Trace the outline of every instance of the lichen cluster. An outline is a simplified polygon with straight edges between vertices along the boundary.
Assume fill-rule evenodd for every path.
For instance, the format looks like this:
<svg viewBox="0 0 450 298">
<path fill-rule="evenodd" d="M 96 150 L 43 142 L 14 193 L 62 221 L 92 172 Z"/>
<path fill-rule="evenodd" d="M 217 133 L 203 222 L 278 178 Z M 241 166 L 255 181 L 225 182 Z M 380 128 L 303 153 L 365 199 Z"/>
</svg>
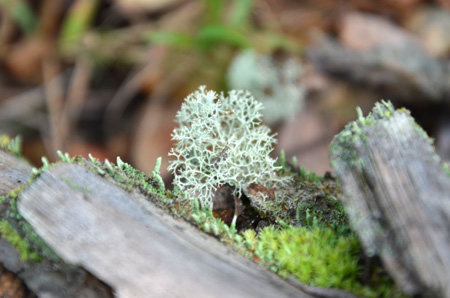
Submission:
<svg viewBox="0 0 450 298">
<path fill-rule="evenodd" d="M 248 90 L 264 105 L 263 120 L 270 124 L 276 124 L 291 118 L 298 112 L 303 104 L 305 93 L 305 88 L 298 82 L 303 73 L 303 68 L 299 60 L 292 57 L 275 57 L 271 55 L 266 55 L 260 54 L 253 50 L 245 50 L 237 55 L 230 66 L 228 72 L 228 82 L 231 89 L 241 89 Z"/>
<path fill-rule="evenodd" d="M 206 91 L 204 86 L 187 97 L 176 117 L 176 121 L 179 126 L 173 131 L 172 138 L 177 144 L 168 154 L 176 159 L 170 161 L 169 169 L 174 173 L 174 184 L 192 198 L 199 198 L 204 205 L 212 206 L 212 199 L 216 190 L 221 186 L 227 184 L 234 187 L 234 194 L 240 196 L 243 189 L 254 183 L 258 183 L 268 187 L 282 184 L 290 179 L 286 177 L 280 177 L 275 172 L 280 168 L 274 165 L 276 160 L 269 156 L 276 141 L 274 135 L 270 134 L 270 129 L 266 126 L 261 124 L 261 116 L 260 112 L 263 108 L 262 104 L 254 99 L 249 92 L 232 90 L 227 96 L 210 91 Z"/>
</svg>

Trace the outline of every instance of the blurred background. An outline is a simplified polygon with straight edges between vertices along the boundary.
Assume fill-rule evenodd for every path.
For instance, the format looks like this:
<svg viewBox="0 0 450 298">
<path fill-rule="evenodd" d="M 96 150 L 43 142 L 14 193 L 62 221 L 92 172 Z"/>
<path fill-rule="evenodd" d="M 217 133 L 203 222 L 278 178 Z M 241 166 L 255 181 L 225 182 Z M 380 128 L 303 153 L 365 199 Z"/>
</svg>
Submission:
<svg viewBox="0 0 450 298">
<path fill-rule="evenodd" d="M 357 116 L 355 109 L 359 105 L 365 114 L 381 99 L 391 100 L 395 106 L 409 108 L 417 122 L 435 139 L 438 152 L 445 161 L 450 158 L 450 3 L 446 0 L 348 0 L 342 1 L 320 0 L 56 0 L 0 0 L 0 134 L 22 135 L 24 156 L 39 167 L 41 155 L 56 160 L 56 150 L 86 156 L 89 152 L 96 158 L 114 160 L 118 156 L 146 173 L 152 172 L 157 157 L 163 157 L 163 177 L 170 179 L 166 170 L 175 114 L 185 97 L 202 85 L 219 92 L 237 88 L 250 90 L 266 107 L 263 119 L 279 136 L 275 156 L 283 149 L 288 160 L 295 156 L 299 165 L 321 174 L 331 170 L 328 158 L 328 147 L 334 135 Z"/>
</svg>

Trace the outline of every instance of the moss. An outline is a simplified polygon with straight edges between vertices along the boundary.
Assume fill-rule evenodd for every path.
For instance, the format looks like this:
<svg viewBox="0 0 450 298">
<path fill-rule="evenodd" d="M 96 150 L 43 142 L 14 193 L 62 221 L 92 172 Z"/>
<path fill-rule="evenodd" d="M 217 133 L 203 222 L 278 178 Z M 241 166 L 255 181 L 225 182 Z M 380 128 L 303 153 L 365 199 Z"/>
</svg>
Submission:
<svg viewBox="0 0 450 298">
<path fill-rule="evenodd" d="M 385 283 L 381 288 L 379 285 L 371 286 L 360 284 L 362 270 L 359 261 L 361 250 L 358 240 L 354 235 L 339 236 L 331 229 L 320 227 L 309 228 L 288 226 L 282 229 L 277 229 L 271 226 L 264 229 L 257 235 L 253 230 L 246 230 L 242 235 L 242 249 L 251 254 L 253 259 L 258 261 L 265 267 L 284 277 L 294 276 L 302 282 L 311 285 L 326 288 L 332 287 L 346 290 L 365 297 L 400 297 L 400 293 L 396 292 L 392 283 Z"/>
<path fill-rule="evenodd" d="M 339 168 L 338 163 L 341 163 L 351 168 L 364 167 L 364 161 L 357 155 L 357 147 L 366 141 L 367 137 L 367 130 L 375 127 L 376 123 L 383 120 L 390 119 L 394 114 L 401 113 L 405 114 L 409 116 L 414 128 L 418 135 L 424 139 L 426 143 L 433 145 L 434 140 L 428 136 L 426 132 L 418 125 L 410 115 L 410 113 L 406 108 L 395 109 L 391 102 L 382 100 L 381 102 L 377 102 L 371 112 L 365 117 L 364 117 L 360 108 L 357 108 L 358 118 L 357 120 L 349 123 L 342 132 L 335 136 L 330 146 L 331 161 L 333 168 L 337 169 Z M 434 157 L 439 160 L 439 158 L 435 153 Z"/>
<path fill-rule="evenodd" d="M 0 231 L 1 237 L 15 247 L 20 256 L 20 259 L 25 262 L 28 261 L 39 261 L 43 258 L 37 253 L 33 251 L 30 247 L 29 241 L 21 237 L 12 227 L 7 220 L 2 219 L 0 222 Z"/>
<path fill-rule="evenodd" d="M 12 154 L 17 157 L 22 158 L 21 151 L 22 139 L 19 135 L 12 139 L 9 136 L 5 135 L 0 135 L 0 149 L 2 149 Z"/>
<path fill-rule="evenodd" d="M 352 146 L 354 144 L 365 140 L 366 136 L 364 132 L 366 127 L 373 127 L 378 120 L 383 119 L 387 119 L 391 117 L 395 110 L 391 102 L 387 101 L 383 101 L 380 103 L 376 103 L 371 113 L 364 118 L 361 108 L 357 108 L 358 119 L 346 125 L 344 130 L 335 137 L 330 146 L 330 154 L 335 157 L 331 160 L 333 168 L 337 168 L 336 162 L 340 162 L 341 161 L 353 167 L 355 167 L 362 164 L 363 162 L 358 156 Z"/>
<path fill-rule="evenodd" d="M 19 212 L 17 206 L 18 200 L 18 196 L 25 186 L 23 185 L 11 191 L 1 204 L 2 217 L 4 221 L 6 221 L 26 243 L 29 254 L 34 258 L 22 259 L 25 261 L 37 261 L 44 258 L 56 261 L 60 261 L 60 258 L 56 254 L 34 230 L 31 226 L 22 216 Z"/>
<path fill-rule="evenodd" d="M 91 189 L 87 187 L 82 185 L 78 185 L 74 183 L 68 178 L 62 177 L 62 180 L 72 189 L 76 191 L 81 191 L 86 194 L 92 193 L 92 189 Z"/>
<path fill-rule="evenodd" d="M 443 163 L 442 166 L 444 170 L 444 171 L 448 177 L 449 175 L 450 177 L 450 163 L 446 162 L 448 163 Z"/>
<path fill-rule="evenodd" d="M 295 155 L 290 163 L 286 161 L 285 153 L 282 149 L 278 162 L 274 165 L 281 167 L 280 171 L 278 172 L 282 175 L 296 176 L 296 180 L 304 180 L 309 182 L 318 183 L 323 181 L 323 177 L 318 175 L 312 171 L 307 170 L 306 168 L 297 166 L 297 160 Z"/>
<path fill-rule="evenodd" d="M 281 221 L 294 226 L 298 225 L 305 226 L 310 225 L 312 220 L 316 220 L 319 224 L 327 226 L 332 226 L 338 229 L 348 229 L 348 222 L 343 207 L 337 199 L 340 193 L 340 189 L 334 178 L 330 177 L 325 178 L 303 168 L 297 166 L 295 159 L 291 163 L 287 163 L 283 152 L 282 151 L 279 161 L 281 168 L 279 175 L 287 175 L 293 178 L 291 182 L 275 189 L 273 198 L 265 198 L 261 196 L 255 196 L 249 199 L 259 201 L 259 206 L 255 206 L 263 217 L 275 223 Z"/>
<path fill-rule="evenodd" d="M 339 201 L 327 199 L 323 199 L 323 202 L 315 201 L 309 203 L 299 204 L 297 208 L 297 218 L 300 225 L 307 228 L 312 228 L 320 226 L 329 228 L 336 232 L 339 235 L 349 235 L 352 231 L 349 224 L 348 219 L 343 206 Z"/>
<path fill-rule="evenodd" d="M 332 230 L 328 229 L 318 228 L 309 229 L 301 227 L 294 228 L 290 227 L 283 229 L 276 229 L 273 227 L 269 227 L 262 230 L 259 235 L 255 235 L 255 232 L 251 230 L 244 232 L 244 241 L 250 250 L 254 251 L 255 255 L 260 259 L 262 264 L 270 268 L 285 277 L 292 275 L 301 281 L 315 286 L 324 287 L 335 287 L 349 290 L 354 287 L 354 281 L 358 275 L 359 270 L 358 265 L 358 259 L 359 247 L 357 239 L 353 236 L 345 237 L 336 237 Z"/>
<path fill-rule="evenodd" d="M 160 159 L 157 163 L 155 169 L 150 177 L 136 169 L 127 163 L 123 162 L 118 156 L 117 161 L 117 165 L 106 160 L 102 162 L 91 156 L 89 162 L 83 158 L 75 158 L 74 162 L 82 165 L 92 170 L 98 174 L 105 177 L 110 178 L 113 183 L 130 192 L 138 190 L 142 192 L 143 194 L 148 196 L 153 195 L 163 195 L 165 191 L 163 181 L 159 174 Z"/>
</svg>

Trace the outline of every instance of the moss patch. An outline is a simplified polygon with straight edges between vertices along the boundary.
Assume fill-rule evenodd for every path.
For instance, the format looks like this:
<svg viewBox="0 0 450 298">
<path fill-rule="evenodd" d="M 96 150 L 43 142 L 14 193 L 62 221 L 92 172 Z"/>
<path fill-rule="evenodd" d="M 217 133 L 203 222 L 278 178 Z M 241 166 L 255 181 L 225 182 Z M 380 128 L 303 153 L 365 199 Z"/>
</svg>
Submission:
<svg viewBox="0 0 450 298">
<path fill-rule="evenodd" d="M 22 216 L 19 212 L 17 206 L 18 196 L 25 186 L 20 186 L 9 193 L 3 200 L 0 205 L 0 213 L 2 218 L 4 231 L 9 235 L 13 235 L 8 228 L 9 225 L 17 236 L 9 237 L 10 240 L 4 238 L 18 249 L 19 252 L 23 261 L 39 261 L 45 258 L 50 260 L 57 261 L 61 260 L 56 254 L 42 239 L 34 230 L 31 226 Z M 23 241 L 21 242 L 17 237 L 20 237 Z M 9 241 L 14 239 L 14 242 Z"/>
<path fill-rule="evenodd" d="M 328 288 L 337 288 L 352 292 L 363 297 L 403 297 L 400 292 L 396 290 L 391 280 L 387 279 L 383 281 L 382 285 L 365 285 L 360 282 L 362 273 L 360 262 L 361 249 L 357 238 L 353 235 L 342 236 L 330 229 L 319 227 L 309 228 L 288 226 L 284 228 L 267 227 L 257 234 L 252 230 L 247 230 L 242 234 L 243 238 L 244 250 L 255 260 L 265 267 L 284 277 L 293 276 L 302 282 L 314 286 Z"/>
<path fill-rule="evenodd" d="M 1 237 L 15 247 L 20 256 L 21 260 L 25 262 L 28 261 L 39 261 L 43 258 L 36 252 L 31 249 L 29 241 L 21 237 L 15 229 L 11 226 L 7 220 L 2 219 L 0 222 L 0 231 Z"/>
</svg>

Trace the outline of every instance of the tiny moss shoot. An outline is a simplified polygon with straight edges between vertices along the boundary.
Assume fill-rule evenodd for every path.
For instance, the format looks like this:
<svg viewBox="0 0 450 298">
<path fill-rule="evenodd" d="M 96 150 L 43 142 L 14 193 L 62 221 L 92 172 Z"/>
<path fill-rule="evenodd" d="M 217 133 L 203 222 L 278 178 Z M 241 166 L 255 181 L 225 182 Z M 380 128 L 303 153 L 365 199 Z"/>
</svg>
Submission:
<svg viewBox="0 0 450 298">
<path fill-rule="evenodd" d="M 10 138 L 9 136 L 5 135 L 0 135 L 0 149 L 2 149 L 12 154 L 17 157 L 21 158 L 22 157 L 21 152 L 22 143 L 22 139 L 19 135 L 14 138 Z"/>
</svg>

